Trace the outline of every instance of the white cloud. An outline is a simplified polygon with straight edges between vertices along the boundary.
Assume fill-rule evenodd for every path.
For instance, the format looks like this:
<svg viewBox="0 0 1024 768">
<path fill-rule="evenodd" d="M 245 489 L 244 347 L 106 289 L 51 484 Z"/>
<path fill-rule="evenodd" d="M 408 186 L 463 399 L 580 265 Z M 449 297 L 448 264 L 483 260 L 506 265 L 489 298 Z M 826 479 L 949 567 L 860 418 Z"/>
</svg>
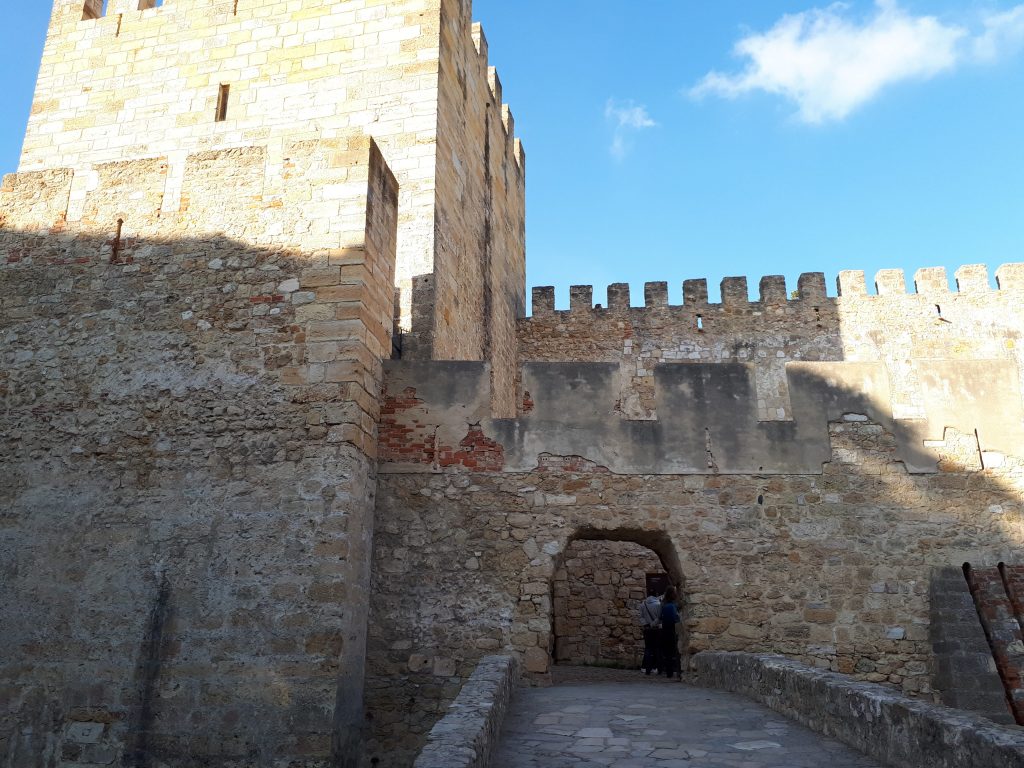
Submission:
<svg viewBox="0 0 1024 768">
<path fill-rule="evenodd" d="M 1020 5 L 1004 13 L 988 15 L 984 20 L 984 31 L 973 40 L 973 56 L 981 62 L 994 62 L 1006 56 L 1013 55 L 1024 49 L 1024 5 Z"/>
<path fill-rule="evenodd" d="M 656 122 L 650 117 L 645 106 L 636 104 L 632 101 L 627 101 L 620 104 L 613 99 L 608 99 L 605 110 L 605 118 L 613 127 L 613 137 L 610 149 L 611 154 L 618 160 L 623 160 L 631 147 L 629 138 L 631 134 L 657 126 Z"/>
<path fill-rule="evenodd" d="M 885 87 L 904 81 L 925 81 L 969 61 L 992 61 L 1024 47 L 1024 4 L 1004 13 L 985 15 L 977 32 L 959 24 L 946 23 L 933 16 L 915 16 L 902 9 L 896 0 L 877 0 L 870 16 L 862 20 L 851 16 L 849 3 L 840 3 L 781 18 L 768 32 L 752 34 L 740 40 L 734 48 L 735 55 L 748 60 L 745 70 L 736 74 L 710 73 L 689 93 L 696 98 L 711 95 L 734 99 L 757 90 L 779 95 L 797 104 L 799 119 L 812 124 L 841 120 L 877 96 Z"/>
</svg>

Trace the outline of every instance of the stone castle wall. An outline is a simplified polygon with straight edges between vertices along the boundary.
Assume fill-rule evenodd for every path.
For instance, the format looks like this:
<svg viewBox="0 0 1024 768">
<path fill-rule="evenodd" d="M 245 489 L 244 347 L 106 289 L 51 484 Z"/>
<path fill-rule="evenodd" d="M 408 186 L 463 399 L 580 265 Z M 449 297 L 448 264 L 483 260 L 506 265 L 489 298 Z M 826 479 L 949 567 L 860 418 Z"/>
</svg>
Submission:
<svg viewBox="0 0 1024 768">
<path fill-rule="evenodd" d="M 0 765 L 22 768 L 33 766 L 134 764 L 250 766 L 301 760 L 303 765 L 346 765 L 354 758 L 361 722 L 381 358 L 390 352 L 398 186 L 371 139 L 357 136 L 289 144 L 290 178 L 266 189 L 267 157 L 263 147 L 199 152 L 184 158 L 179 214 L 164 211 L 167 158 L 100 164 L 81 203 L 82 220 L 67 221 L 77 175 L 71 168 L 9 175 L 0 188 L 0 329 L 2 364 L 0 519 L 0 633 L 5 651 L 0 667 Z M 321 231 L 318 248 L 304 245 L 309 231 Z"/>
<path fill-rule="evenodd" d="M 638 541 L 648 547 L 662 534 L 681 564 L 687 651 L 722 650 L 777 653 L 863 680 L 882 682 L 931 698 L 933 653 L 929 641 L 929 574 L 934 566 L 967 562 L 991 564 L 1016 557 L 1024 530 L 1024 467 L 1018 458 L 982 471 L 973 435 L 948 434 L 949 452 L 940 474 L 910 474 L 897 458 L 895 438 L 878 424 L 854 419 L 830 424 L 831 459 L 817 475 L 619 475 L 579 460 L 547 461 L 532 472 L 476 471 L 454 466 L 440 471 L 382 473 L 378 493 L 368 699 L 376 734 L 367 756 L 379 756 L 382 743 L 398 758 L 413 753 L 482 654 L 504 651 L 520 654 L 531 674 L 544 676 L 556 650 L 551 585 L 574 538 Z"/>
<path fill-rule="evenodd" d="M 514 132 L 514 121 L 508 106 L 502 103 L 502 87 L 495 68 L 489 68 L 487 41 L 479 24 L 469 29 L 469 9 L 464 2 L 461 8 L 447 6 L 442 26 L 441 78 L 437 164 L 437 211 L 439 238 L 433 287 L 437 312 L 433 359 L 486 360 L 491 364 L 493 408 L 507 417 L 515 413 L 515 378 L 517 363 L 516 321 L 525 313 L 525 154 Z"/>
<path fill-rule="evenodd" d="M 750 364 L 753 368 L 757 418 L 761 421 L 785 421 L 794 417 L 785 371 L 788 363 L 839 361 L 884 364 L 896 419 L 928 419 L 929 383 L 922 378 L 918 365 L 934 360 L 1007 360 L 1024 377 L 1024 345 L 1020 338 L 1024 315 L 1016 293 L 1024 284 L 1024 266 L 1009 263 L 995 272 L 1000 291 L 991 288 L 988 270 L 982 265 L 965 266 L 956 272 L 956 291 L 951 291 L 945 269 L 920 269 L 913 278 L 916 291 L 908 294 L 904 272 L 890 269 L 877 274 L 874 294 L 868 295 L 863 272 L 841 272 L 838 282 L 839 297 L 827 296 L 825 277 L 819 273 L 804 274 L 792 299 L 783 277 L 765 277 L 760 282 L 758 301 L 749 300 L 747 278 L 726 278 L 721 285 L 721 303 L 709 303 L 706 280 L 685 281 L 683 305 L 669 305 L 667 283 L 648 283 L 642 307 L 632 307 L 627 284 L 609 286 L 606 305 L 594 307 L 591 286 L 572 287 L 569 310 L 556 312 L 553 288 L 534 288 L 532 316 L 519 321 L 520 357 L 523 362 L 577 361 L 617 363 L 619 412 L 630 421 L 658 419 L 653 372 L 662 363 L 694 362 Z"/>
<path fill-rule="evenodd" d="M 478 70 L 487 70 L 486 53 L 476 53 L 466 0 L 343 0 L 339 2 L 267 0 L 173 0 L 141 11 L 136 0 L 111 0 L 105 17 L 83 18 L 83 0 L 59 0 L 55 3 L 19 171 L 69 168 L 76 171 L 67 216 L 72 223 L 89 216 L 82 204 L 104 165 L 131 159 L 159 158 L 164 165 L 161 213 L 171 215 L 179 210 L 188 156 L 207 151 L 260 146 L 266 152 L 267 183 L 286 178 L 291 164 L 289 148 L 298 142 L 362 132 L 374 137 L 401 186 L 397 279 L 401 327 L 409 333 L 409 353 L 453 359 L 486 359 L 482 340 L 466 329 L 485 327 L 498 312 L 498 326 L 512 326 L 523 301 L 523 165 L 508 124 L 485 132 L 483 113 L 501 110 L 500 92 L 492 92 Z M 490 215 L 494 234 L 488 242 L 495 266 L 489 282 L 480 275 L 482 221 Z M 305 247 L 318 248 L 327 232 L 312 229 L 304 236 Z M 449 96 L 461 90 L 467 74 L 473 79 L 466 106 Z M 219 100 L 224 86 L 229 87 L 224 120 L 216 120 Z M 451 286 L 459 273 L 473 276 L 458 295 Z M 475 184 L 472 195 L 450 197 L 460 184 Z M 461 165 L 452 168 L 451 149 L 459 149 Z M 429 285 L 438 272 L 439 292 L 415 286 Z M 492 177 L 504 182 L 486 185 L 486 195 L 478 187 Z M 466 205 L 466 217 L 452 213 L 457 205 Z M 413 294 L 419 300 L 413 329 Z M 488 164 L 487 141 L 495 148 Z M 507 333 L 496 341 L 511 344 Z"/>
<path fill-rule="evenodd" d="M 387 363 L 380 432 L 381 477 L 378 496 L 368 701 L 377 732 L 368 752 L 384 743 L 412 752 L 481 654 L 518 653 L 530 675 L 543 677 L 558 654 L 558 579 L 576 539 L 633 542 L 653 549 L 682 588 L 686 650 L 772 652 L 927 697 L 935 696 L 928 596 L 931 569 L 968 562 L 991 565 L 1013 557 L 1024 532 L 1024 422 L 1020 378 L 1020 266 L 1001 267 L 998 290 L 989 287 L 984 267 L 960 270 L 960 291 L 942 291 L 938 272 L 919 272 L 917 294 L 899 292 L 893 274 L 881 276 L 879 296 L 856 292 L 857 275 L 843 274 L 841 298 L 827 298 L 821 277 L 804 277 L 800 298 L 789 300 L 782 285 L 766 280 L 763 301 L 751 303 L 736 283 L 723 305 L 698 302 L 689 283 L 690 306 L 662 307 L 656 285 L 648 308 L 629 308 L 621 298 L 610 309 L 594 308 L 577 292 L 576 307 L 559 313 L 535 297 L 534 316 L 520 322 L 522 362 L 517 418 L 495 418 L 490 410 L 489 373 L 480 363 Z M 630 396 L 647 411 L 622 407 Z M 645 351 L 639 364 L 631 344 Z"/>
<path fill-rule="evenodd" d="M 653 550 L 631 542 L 586 541 L 576 540 L 566 550 L 563 567 L 554 574 L 553 587 L 554 663 L 617 665 L 632 668 L 639 667 L 643 654 L 643 637 L 638 618 L 638 607 L 646 596 L 646 575 L 664 573 L 664 568 Z"/>
</svg>

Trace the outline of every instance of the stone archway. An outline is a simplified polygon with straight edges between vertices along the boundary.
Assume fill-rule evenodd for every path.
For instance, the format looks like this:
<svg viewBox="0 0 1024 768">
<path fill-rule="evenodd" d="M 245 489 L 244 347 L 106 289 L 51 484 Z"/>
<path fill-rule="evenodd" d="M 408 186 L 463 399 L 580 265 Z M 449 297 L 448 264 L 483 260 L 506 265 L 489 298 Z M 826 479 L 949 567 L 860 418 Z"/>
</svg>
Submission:
<svg viewBox="0 0 1024 768">
<path fill-rule="evenodd" d="M 633 652 L 624 646 L 631 641 L 633 649 L 640 648 L 639 633 L 635 617 L 636 603 L 643 597 L 644 577 L 651 567 L 659 569 L 679 591 L 683 604 L 684 620 L 681 626 L 683 653 L 687 654 L 688 644 L 685 616 L 687 604 L 683 572 L 676 549 L 665 531 L 626 528 L 606 529 L 583 527 L 570 536 L 555 562 L 551 582 L 551 609 L 548 651 L 550 663 L 593 663 L 620 666 L 631 666 Z M 571 563 L 579 576 L 586 573 L 587 583 L 574 588 L 568 577 Z M 609 557 L 603 576 L 596 562 L 585 562 L 586 557 L 595 559 Z M 606 622 L 592 616 L 593 612 L 606 612 Z M 638 636 L 630 641 L 630 630 Z"/>
</svg>

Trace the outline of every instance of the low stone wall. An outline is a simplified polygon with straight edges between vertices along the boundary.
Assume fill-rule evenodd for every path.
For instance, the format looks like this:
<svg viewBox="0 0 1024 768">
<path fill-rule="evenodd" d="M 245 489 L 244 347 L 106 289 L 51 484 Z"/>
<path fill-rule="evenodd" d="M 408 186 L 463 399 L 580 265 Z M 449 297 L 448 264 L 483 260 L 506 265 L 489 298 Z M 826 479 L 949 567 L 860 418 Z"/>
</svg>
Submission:
<svg viewBox="0 0 1024 768">
<path fill-rule="evenodd" d="M 414 768 L 487 768 L 492 751 L 497 742 L 503 720 L 520 672 L 517 658 L 509 656 L 488 656 L 482 660 L 449 709 L 449 713 L 435 725 L 428 736 L 427 744 L 414 764 Z"/>
<path fill-rule="evenodd" d="M 894 768 L 1022 768 L 1024 764 L 1024 729 L 997 725 L 979 716 L 910 699 L 893 690 L 875 684 L 858 682 L 841 675 L 819 670 L 776 656 L 735 653 L 701 653 L 694 657 L 693 662 L 699 681 L 705 685 L 746 695 L 824 735 L 837 739 Z"/>
</svg>

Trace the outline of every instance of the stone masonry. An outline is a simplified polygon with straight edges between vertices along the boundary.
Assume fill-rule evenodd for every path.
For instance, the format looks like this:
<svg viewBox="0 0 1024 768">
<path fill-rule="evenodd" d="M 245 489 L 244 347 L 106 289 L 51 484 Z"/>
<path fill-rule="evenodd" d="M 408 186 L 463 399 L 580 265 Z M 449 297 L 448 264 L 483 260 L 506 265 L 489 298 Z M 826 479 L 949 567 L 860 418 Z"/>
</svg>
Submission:
<svg viewBox="0 0 1024 768">
<path fill-rule="evenodd" d="M 553 585 L 553 605 L 555 644 L 554 659 L 557 663 L 618 665 L 637 668 L 642 657 L 643 641 L 637 614 L 637 605 L 646 596 L 646 575 L 662 574 L 665 570 L 657 556 L 652 550 L 632 542 L 574 541 L 566 552 L 564 564 L 555 574 Z"/>
<path fill-rule="evenodd" d="M 721 303 L 710 302 L 705 280 L 686 281 L 682 306 L 668 305 L 666 283 L 648 283 L 642 308 L 617 284 L 597 307 L 590 286 L 572 288 L 569 310 L 556 312 L 553 289 L 534 289 L 532 317 L 524 316 L 525 156 L 469 0 L 56 0 L 19 170 L 0 184 L 0 707 L 0 767 L 13 768 L 104 766 L 294 768 L 409 766 L 483 657 L 511 656 L 532 684 L 547 683 L 561 645 L 571 659 L 598 629 L 622 658 L 642 573 L 656 562 L 682 590 L 682 646 L 688 656 L 708 651 L 768 652 L 927 699 L 961 702 L 962 677 L 979 669 L 978 648 L 942 643 L 964 628 L 931 576 L 966 563 L 989 580 L 979 604 L 998 670 L 1019 690 L 1024 520 L 1024 265 L 961 267 L 953 291 L 943 270 L 880 273 L 870 294 L 862 272 L 841 272 L 835 297 L 821 274 L 802 275 L 793 298 L 781 277 L 765 277 L 752 301 L 744 277 L 724 280 Z"/>
<path fill-rule="evenodd" d="M 486 41 L 479 27 L 471 27 L 469 0 L 344 0 L 328 3 L 317 0 L 173 0 L 141 7 L 138 0 L 108 0 L 105 15 L 95 14 L 83 0 L 56 0 L 19 168 L 23 172 L 69 168 L 75 172 L 69 192 L 68 222 L 89 217 L 83 201 L 96 185 L 98 166 L 131 158 L 152 158 L 162 166 L 157 210 L 167 215 L 180 209 L 188 156 L 204 151 L 263 146 L 268 178 L 284 178 L 292 142 L 334 138 L 356 130 L 374 137 L 400 185 L 397 273 L 401 327 L 408 335 L 408 352 L 443 359 L 493 359 L 496 370 L 514 370 L 514 322 L 524 308 L 524 151 L 514 136 L 512 113 L 501 102 L 500 80 L 488 66 Z M 326 233 L 315 228 L 303 234 L 305 247 L 316 248 Z M 125 234 L 134 234 L 137 222 L 128 219 Z M 225 115 L 217 114 L 224 93 Z"/>
</svg>

